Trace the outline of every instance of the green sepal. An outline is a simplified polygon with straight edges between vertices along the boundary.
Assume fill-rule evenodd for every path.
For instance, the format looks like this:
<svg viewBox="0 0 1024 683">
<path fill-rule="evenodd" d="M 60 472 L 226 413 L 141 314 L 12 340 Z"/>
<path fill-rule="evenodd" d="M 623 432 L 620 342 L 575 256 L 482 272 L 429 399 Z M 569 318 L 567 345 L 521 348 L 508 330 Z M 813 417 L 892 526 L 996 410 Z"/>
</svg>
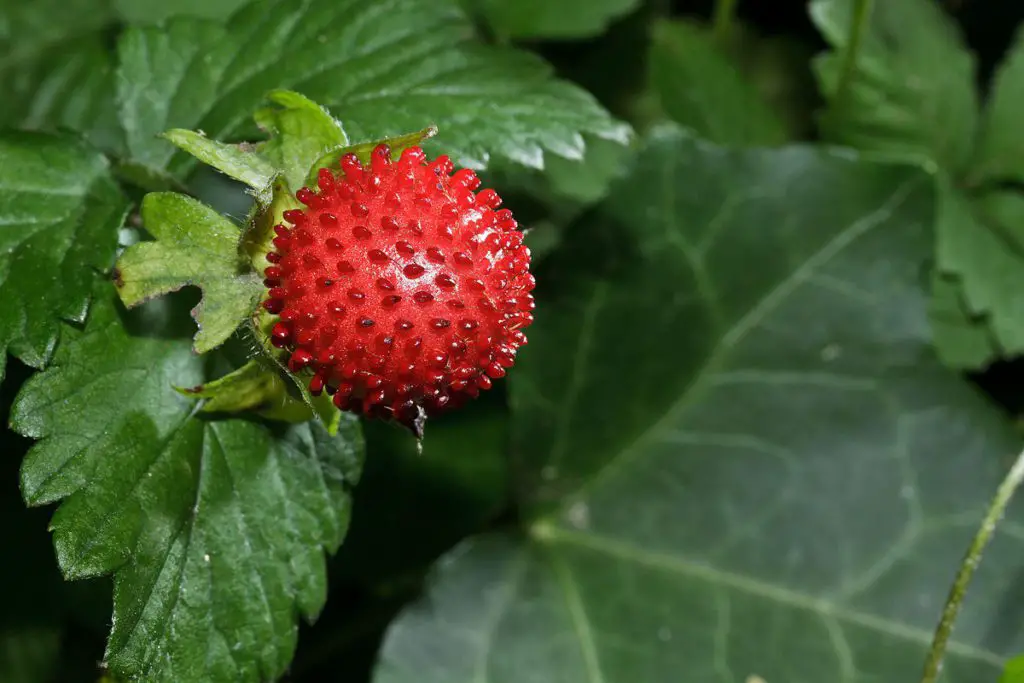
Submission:
<svg viewBox="0 0 1024 683">
<path fill-rule="evenodd" d="M 263 290 L 263 285 L 239 254 L 240 230 L 232 222 L 198 200 L 176 193 L 150 193 L 143 200 L 141 212 L 144 227 L 157 240 L 138 243 L 127 248 L 118 261 L 113 274 L 116 288 L 123 303 L 129 307 L 189 285 L 199 286 L 203 293 L 202 299 L 192 313 L 200 329 L 193 340 L 196 353 L 205 353 L 224 343 L 251 313 Z"/>
<path fill-rule="evenodd" d="M 251 360 L 240 368 L 216 380 L 189 388 L 175 387 L 177 391 L 186 397 L 204 401 L 198 410 L 207 413 L 234 413 L 250 411 L 268 419 L 289 422 L 304 422 L 314 417 L 310 406 L 293 396 L 277 368 L 265 361 Z"/>
<path fill-rule="evenodd" d="M 293 373 L 287 368 L 288 352 L 277 348 L 270 343 L 270 330 L 279 318 L 260 306 L 249 322 L 248 329 L 266 360 L 274 364 L 291 380 L 293 397 L 305 404 L 320 420 L 332 436 L 336 433 L 340 424 L 341 412 L 333 404 L 331 397 L 325 394 L 313 397 L 308 388 L 309 372 Z"/>
<path fill-rule="evenodd" d="M 348 138 L 340 122 L 333 118 L 327 110 L 299 93 L 285 90 L 277 90 L 268 94 L 268 99 L 275 105 L 258 110 L 254 116 L 257 125 L 272 137 L 260 146 L 260 152 L 280 170 L 292 195 L 302 187 L 314 163 L 329 151 L 349 144 Z"/>
<path fill-rule="evenodd" d="M 162 137 L 199 160 L 226 175 L 247 185 L 259 194 L 269 191 L 270 185 L 278 171 L 273 164 L 256 151 L 255 146 L 249 143 L 229 144 L 210 139 L 199 132 L 181 129 L 173 129 L 163 133 Z"/>
<path fill-rule="evenodd" d="M 392 157 L 397 159 L 405 149 L 418 145 L 436 135 L 438 130 L 434 125 L 416 132 L 352 145 L 343 145 L 332 149 L 318 158 L 310 170 L 306 179 L 306 183 L 311 185 L 316 183 L 317 175 L 321 168 L 328 168 L 337 173 L 340 169 L 339 161 L 342 156 L 349 153 L 355 154 L 363 164 L 368 163 L 373 149 L 382 144 L 387 145 L 391 150 Z"/>
</svg>

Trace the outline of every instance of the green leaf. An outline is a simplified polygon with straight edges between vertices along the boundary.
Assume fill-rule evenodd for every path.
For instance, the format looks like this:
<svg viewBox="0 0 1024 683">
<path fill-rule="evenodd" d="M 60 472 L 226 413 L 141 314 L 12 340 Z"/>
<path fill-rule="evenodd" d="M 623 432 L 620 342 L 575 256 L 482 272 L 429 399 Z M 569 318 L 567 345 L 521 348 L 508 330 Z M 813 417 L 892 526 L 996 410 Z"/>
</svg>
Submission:
<svg viewBox="0 0 1024 683">
<path fill-rule="evenodd" d="M 291 422 L 304 422 L 314 417 L 312 410 L 305 403 L 292 397 L 287 390 L 287 380 L 282 378 L 275 367 L 268 367 L 269 364 L 253 360 L 248 362 L 240 368 L 215 380 L 191 387 L 178 389 L 184 396 L 203 401 L 200 408 L 201 412 L 214 413 L 222 412 L 233 413 L 252 411 L 269 419 Z"/>
<path fill-rule="evenodd" d="M 854 0 L 814 0 L 810 7 L 812 19 L 834 50 L 816 61 L 815 68 L 821 88 L 830 106 L 822 125 L 828 139 L 862 149 L 915 158 L 955 172 L 963 169 L 973 152 L 978 116 L 974 58 L 963 44 L 953 20 L 946 15 L 940 4 L 929 0 L 902 0 L 898 2 L 874 2 L 856 58 L 856 67 L 842 101 L 836 101 L 840 71 L 850 31 Z"/>
<path fill-rule="evenodd" d="M 0 110 L 0 125 L 52 130 L 61 126 L 79 131 L 101 146 L 116 145 L 119 136 L 114 99 L 113 61 L 104 39 L 103 30 L 116 18 L 107 0 L 34 0 L 27 3 L 7 2 L 0 13 L 0 90 L 4 103 Z"/>
<path fill-rule="evenodd" d="M 302 95 L 288 91 L 274 91 L 267 96 L 277 107 L 270 107 L 257 111 L 255 118 L 260 127 L 271 135 L 271 139 L 263 145 L 262 151 L 282 171 L 292 194 L 304 186 L 316 161 L 330 151 L 348 145 L 348 138 L 341 124 L 323 108 Z"/>
<path fill-rule="evenodd" d="M 252 421 L 198 419 L 191 402 L 174 391 L 170 385 L 201 382 L 200 361 L 182 340 L 167 337 L 182 321 L 168 315 L 165 298 L 134 311 L 126 321 L 112 296 L 99 299 L 84 330 L 66 327 L 52 368 L 29 379 L 13 408 L 12 427 L 39 440 L 22 463 L 22 490 L 32 505 L 64 499 L 51 522 L 59 565 L 69 579 L 114 572 L 114 616 L 105 660 L 118 676 L 155 682 L 265 681 L 282 675 L 295 648 L 297 613 L 312 619 L 322 607 L 327 593 L 324 551 L 335 552 L 348 526 L 351 487 L 358 476 L 363 449 L 357 420 L 347 419 L 339 436 L 332 439 L 317 423 L 270 429 Z"/>
<path fill-rule="evenodd" d="M 151 193 L 144 198 L 141 211 L 144 227 L 157 241 L 139 243 L 127 248 L 118 261 L 115 280 L 122 301 L 129 307 L 192 284 L 203 290 L 203 299 L 192 313 L 199 327 L 194 346 L 196 353 L 204 353 L 222 344 L 253 312 L 265 288 L 257 275 L 251 271 L 240 255 L 241 232 L 238 227 L 209 207 L 187 196 L 174 193 Z"/>
<path fill-rule="evenodd" d="M 180 155 L 172 161 L 173 149 L 153 136 L 170 128 L 198 129 L 221 141 L 255 133 L 248 121 L 268 90 L 287 87 L 331 108 L 354 140 L 369 140 L 408 133 L 434 123 L 443 133 L 443 149 L 464 165 L 482 166 L 494 155 L 541 168 L 545 151 L 573 159 L 583 155 L 583 133 L 625 141 L 629 128 L 614 120 L 583 89 L 553 78 L 550 67 L 529 53 L 483 46 L 473 39 L 472 26 L 452 0 L 390 0 L 368 3 L 358 0 L 342 0 L 327 7 L 312 0 L 274 0 L 247 6 L 222 25 L 196 20 L 175 20 L 160 28 L 130 28 L 119 41 L 119 102 L 131 160 L 145 166 L 185 173 L 192 163 Z"/>
<path fill-rule="evenodd" d="M 778 145 L 786 141 L 786 133 L 781 120 L 740 72 L 707 29 L 682 21 L 659 21 L 654 26 L 649 60 L 650 78 L 664 108 L 671 118 L 702 136 L 721 144 L 756 146 Z"/>
<path fill-rule="evenodd" d="M 163 134 L 164 138 L 201 161 L 230 177 L 247 185 L 258 192 L 267 191 L 277 172 L 275 167 L 247 144 L 233 145 L 211 140 L 197 132 L 180 129 L 173 129 Z"/>
<path fill-rule="evenodd" d="M 115 103 L 114 58 L 106 44 L 106 37 L 102 31 L 79 36 L 71 35 L 61 39 L 58 45 L 47 45 L 37 53 L 33 52 L 17 58 L 0 59 L 0 91 L 5 99 L 5 105 L 0 113 L 0 123 L 32 130 L 73 129 L 100 148 L 118 151 L 122 144 Z"/>
<path fill-rule="evenodd" d="M 1007 193 L 992 194 L 985 200 L 973 202 L 945 178 L 941 183 L 937 224 L 937 263 L 941 272 L 958 280 L 966 310 L 972 316 L 984 316 L 1003 355 L 1012 356 L 1024 352 L 1024 295 L 1024 253 L 1017 249 L 1019 235 L 1024 227 L 1015 221 L 1021 216 L 1020 200 Z"/>
<path fill-rule="evenodd" d="M 463 0 L 463 5 L 472 12 L 481 14 L 496 33 L 506 38 L 525 39 L 571 39 L 592 37 L 601 34 L 609 24 L 637 9 L 641 4 L 640 0 L 562 0 L 558 2 L 548 2 L 544 0 L 518 0 L 511 2 L 504 0 Z"/>
<path fill-rule="evenodd" d="M 1019 656 L 1012 659 L 1007 663 L 1002 675 L 999 680 L 999 683 L 1021 683 L 1024 679 L 1024 656 Z"/>
<path fill-rule="evenodd" d="M 1009 181 L 1024 182 L 1024 133 L 1020 125 L 1020 113 L 1024 105 L 1024 28 L 1020 28 L 1009 52 L 996 73 L 985 111 L 976 154 L 971 172 L 972 180 L 976 182 Z"/>
<path fill-rule="evenodd" d="M 931 253 L 934 197 L 928 177 L 912 169 L 868 163 L 848 153 L 798 148 L 727 151 L 668 130 L 651 138 L 630 176 L 615 188 L 608 203 L 569 234 L 565 246 L 538 271 L 538 318 L 510 379 L 514 450 L 535 480 L 525 491 L 527 534 L 480 537 L 447 558 L 424 605 L 409 610 L 393 625 L 383 647 L 375 683 L 503 683 L 521 680 L 525 660 L 533 683 L 665 681 L 916 681 L 955 569 L 1019 440 L 1005 417 L 931 356 L 922 267 Z M 1023 645 L 1016 621 L 1005 622 L 1005 591 L 1018 573 L 1021 541 L 1013 530 L 992 546 L 951 644 L 944 681 L 995 680 L 1005 654 Z M 997 640 L 990 637 L 995 623 L 1007 624 Z"/>
<path fill-rule="evenodd" d="M 128 209 L 127 202 L 110 176 L 106 160 L 85 145 L 70 138 L 28 133 L 10 133 L 0 136 L 0 297 L 5 303 L 0 309 L 0 374 L 2 378 L 6 350 L 35 368 L 45 366 L 57 341 L 60 319 L 83 321 L 89 306 L 92 283 L 98 271 L 106 271 L 113 263 L 118 230 Z"/>
<path fill-rule="evenodd" d="M 164 0 L 113 0 L 113 4 L 119 15 L 125 20 L 132 23 L 155 23 L 176 16 L 190 16 L 214 19 L 226 18 L 249 0 L 175 0 L 171 3 Z"/>
<path fill-rule="evenodd" d="M 1016 190 L 995 189 L 980 194 L 974 199 L 977 212 L 993 230 L 1003 238 L 1017 254 L 1024 256 L 1024 193 Z"/>
<path fill-rule="evenodd" d="M 932 327 L 934 344 L 939 358 L 950 368 L 971 369 L 982 368 L 992 360 L 1001 356 L 1002 352 L 991 332 L 986 319 L 982 316 L 972 315 L 965 305 L 959 279 L 934 273 L 932 278 L 931 297 L 929 304 L 929 315 Z"/>
</svg>

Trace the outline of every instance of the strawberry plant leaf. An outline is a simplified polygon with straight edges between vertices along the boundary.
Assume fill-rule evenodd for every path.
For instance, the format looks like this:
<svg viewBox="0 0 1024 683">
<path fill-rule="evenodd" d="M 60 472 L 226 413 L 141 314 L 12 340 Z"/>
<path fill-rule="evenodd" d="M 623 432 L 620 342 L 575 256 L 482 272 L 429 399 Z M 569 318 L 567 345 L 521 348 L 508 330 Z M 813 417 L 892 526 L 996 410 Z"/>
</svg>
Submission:
<svg viewBox="0 0 1024 683">
<path fill-rule="evenodd" d="M 363 453 L 358 421 L 346 418 L 338 437 L 332 438 L 316 423 L 269 428 L 252 421 L 199 419 L 191 402 L 174 391 L 170 384 L 200 383 L 202 362 L 183 340 L 167 336 L 183 322 L 171 314 L 166 297 L 125 315 L 110 295 L 99 298 L 84 329 L 66 327 L 52 367 L 28 380 L 11 414 L 14 429 L 40 440 L 24 458 L 21 488 L 32 505 L 64 500 L 51 521 L 59 565 L 69 579 L 114 572 L 114 624 L 105 660 L 118 676 L 179 683 L 219 680 L 255 682 L 281 676 L 295 647 L 297 613 L 312 619 L 322 607 L 326 593 L 324 551 L 335 552 L 348 526 L 351 487 L 357 478 Z"/>
<path fill-rule="evenodd" d="M 424 605 L 410 609 L 391 627 L 380 658 L 375 683 L 499 683 L 521 680 L 522 661 L 529 661 L 532 681 L 784 680 L 790 683 L 915 680 L 961 553 L 1019 440 L 1008 420 L 932 356 L 922 269 L 930 254 L 933 194 L 929 177 L 915 169 L 869 163 L 850 154 L 799 148 L 727 151 L 668 129 L 653 135 L 628 178 L 613 188 L 609 201 L 572 230 L 538 273 L 538 317 L 510 382 L 514 452 L 521 463 L 527 534 L 481 536 L 448 557 Z M 948 653 L 945 674 L 950 681 L 993 680 L 1021 638 L 991 641 L 989 628 L 1003 611 L 1005 588 L 1019 570 L 1020 541 L 1013 532 L 992 546 Z"/>
<path fill-rule="evenodd" d="M 0 94 L 5 104 L 0 110 L 0 125 L 51 130 L 61 126 L 76 130 L 100 146 L 115 145 L 120 136 L 114 99 L 114 64 L 102 32 L 116 17 L 108 2 L 89 0 L 36 0 L 28 3 L 5 3 L 0 18 Z"/>
<path fill-rule="evenodd" d="M 596 36 L 604 32 L 609 24 L 637 9 L 641 4 L 640 0 L 564 0 L 555 3 L 542 0 L 519 0 L 512 2 L 501 0 L 463 0 L 463 4 L 470 12 L 481 15 L 487 22 L 494 32 L 506 38 L 521 39 L 576 39 Z"/>
<path fill-rule="evenodd" d="M 976 154 L 970 175 L 973 182 L 1000 181 L 1006 180 L 1024 182 L 1024 133 L 1021 129 L 1019 114 L 1024 104 L 1024 29 L 1021 29 L 1003 62 L 997 72 L 985 110 Z"/>
<path fill-rule="evenodd" d="M 2 379 L 6 350 L 37 369 L 45 365 L 54 348 L 62 319 L 83 321 L 90 303 L 90 291 L 97 272 L 109 269 L 114 259 L 118 230 L 128 209 L 128 203 L 110 176 L 107 162 L 84 144 L 71 138 L 27 133 L 11 133 L 0 136 L 0 297 L 5 303 L 0 309 L 0 375 Z"/>
<path fill-rule="evenodd" d="M 121 18 L 132 23 L 155 23 L 176 16 L 190 16 L 211 19 L 223 19 L 229 16 L 250 0 L 176 0 L 172 3 L 161 0 L 112 0 L 112 4 Z"/>
<path fill-rule="evenodd" d="M 222 25 L 193 19 L 173 20 L 162 28 L 130 28 L 119 43 L 119 103 L 130 157 L 135 164 L 182 174 L 191 169 L 190 161 L 153 136 L 172 127 L 203 130 L 214 140 L 254 134 L 248 117 L 271 88 L 290 88 L 332 108 L 354 140 L 368 140 L 408 133 L 433 123 L 443 132 L 443 148 L 464 165 L 482 166 L 494 155 L 541 168 L 545 151 L 573 159 L 583 155 L 583 133 L 625 141 L 629 128 L 611 118 L 585 90 L 553 78 L 550 67 L 529 53 L 485 46 L 474 41 L 471 24 L 452 0 L 391 0 L 373 3 L 345 0 L 325 7 L 310 0 L 276 0 L 246 6 Z"/>
<path fill-rule="evenodd" d="M 232 145 L 209 139 L 197 132 L 180 129 L 173 129 L 163 134 L 163 137 L 176 146 L 206 164 L 259 192 L 267 191 L 277 173 L 277 169 L 265 158 L 255 151 L 247 144 Z"/>
<path fill-rule="evenodd" d="M 997 343 L 992 355 L 1015 355 L 1024 352 L 1024 299 L 1018 295 L 1024 285 L 1024 252 L 1018 251 L 1015 232 L 1021 230 L 1015 223 L 1020 207 L 1009 193 L 990 195 L 987 201 L 972 202 L 948 181 L 941 182 L 937 226 L 937 260 L 940 271 L 957 279 L 967 313 L 974 316 L 984 316 Z"/>
<path fill-rule="evenodd" d="M 189 197 L 175 193 L 150 193 L 144 198 L 141 211 L 144 227 L 157 241 L 138 243 L 127 248 L 118 261 L 114 280 L 122 300 L 128 307 L 192 284 L 203 290 L 203 299 L 192 313 L 200 330 L 196 333 L 194 346 L 196 353 L 204 353 L 223 344 L 252 313 L 264 289 L 262 282 L 245 264 L 239 251 L 241 232 L 236 225 L 209 207 Z"/>
<path fill-rule="evenodd" d="M 80 35 L 71 35 L 59 40 L 59 48 L 52 45 L 38 53 L 30 52 L 19 57 L 0 57 L 0 89 L 5 99 L 5 105 L 0 113 L 0 123 L 32 130 L 48 130 L 67 129 L 74 130 L 102 149 L 118 150 L 122 144 L 115 103 L 114 60 L 101 31 Z"/>
<path fill-rule="evenodd" d="M 880 151 L 931 162 L 952 172 L 962 170 L 973 152 L 978 116 L 974 58 L 963 44 L 953 20 L 946 15 L 941 5 L 930 0 L 906 0 L 874 4 L 856 58 L 856 70 L 850 76 L 840 102 L 836 100 L 841 73 L 842 53 L 847 47 L 854 0 L 814 0 L 810 6 L 811 17 L 834 50 L 816 60 L 815 69 L 822 91 L 831 106 L 822 123 L 823 133 L 831 140 L 862 149 Z"/>
<path fill-rule="evenodd" d="M 741 73 L 707 29 L 684 21 L 659 21 L 654 25 L 649 60 L 650 78 L 662 106 L 673 120 L 718 143 L 741 145 L 777 145 L 785 142 L 787 136 L 782 121 Z"/>
<path fill-rule="evenodd" d="M 984 316 L 971 315 L 963 300 L 959 279 L 933 273 L 929 313 L 936 352 L 942 361 L 951 368 L 973 369 L 982 367 L 1001 353 Z"/>
</svg>

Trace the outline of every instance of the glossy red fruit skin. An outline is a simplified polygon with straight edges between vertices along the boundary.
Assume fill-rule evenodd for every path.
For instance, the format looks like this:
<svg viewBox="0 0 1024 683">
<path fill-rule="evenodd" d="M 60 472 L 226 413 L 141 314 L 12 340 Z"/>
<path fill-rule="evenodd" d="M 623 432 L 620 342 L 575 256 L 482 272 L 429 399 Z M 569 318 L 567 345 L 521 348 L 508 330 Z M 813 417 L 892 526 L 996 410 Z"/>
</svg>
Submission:
<svg viewBox="0 0 1024 683">
<path fill-rule="evenodd" d="M 477 191 L 480 181 L 470 169 L 455 170 L 446 155 L 429 162 L 420 147 L 406 148 L 396 162 L 385 145 L 375 148 L 367 165 L 350 153 L 340 158 L 341 174 L 321 169 L 316 189 L 302 188 L 295 195 L 307 208 L 284 212 L 284 224 L 278 225 L 264 274 L 268 293 L 263 306 L 278 318 L 271 331 L 271 343 L 290 352 L 289 370 L 309 375 L 311 393 L 329 392 L 337 408 L 373 417 L 391 418 L 412 426 L 424 417 L 458 406 L 492 386 L 492 380 L 504 376 L 526 339 L 523 329 L 532 323 L 534 277 L 529 272 L 530 252 L 510 211 L 498 209 L 502 202 L 494 190 Z"/>
</svg>

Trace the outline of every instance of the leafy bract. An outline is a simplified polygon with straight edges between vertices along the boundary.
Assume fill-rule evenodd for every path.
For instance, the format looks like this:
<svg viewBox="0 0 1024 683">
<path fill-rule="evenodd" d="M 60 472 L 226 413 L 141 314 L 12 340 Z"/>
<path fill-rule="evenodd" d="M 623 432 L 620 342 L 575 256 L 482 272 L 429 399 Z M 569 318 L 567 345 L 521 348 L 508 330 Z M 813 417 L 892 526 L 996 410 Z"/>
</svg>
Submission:
<svg viewBox="0 0 1024 683">
<path fill-rule="evenodd" d="M 322 607 L 326 593 L 324 551 L 335 552 L 344 534 L 350 514 L 350 488 L 358 475 L 363 448 L 356 420 L 345 420 L 338 437 L 332 438 L 316 423 L 269 428 L 252 421 L 200 419 L 189 401 L 170 386 L 202 382 L 201 360 L 192 354 L 186 341 L 167 336 L 184 321 L 169 314 L 167 298 L 146 305 L 126 318 L 109 292 L 96 302 L 84 330 L 66 327 L 51 368 L 33 377 L 22 390 L 12 413 L 13 428 L 39 440 L 22 463 L 22 491 L 31 505 L 63 500 L 51 522 L 59 565 L 68 579 L 114 573 L 114 616 L 105 660 L 117 675 L 157 682 L 262 681 L 281 676 L 295 647 L 297 613 L 312 619 Z"/>
<path fill-rule="evenodd" d="M 677 681 L 915 681 L 957 563 L 1018 440 L 1009 423 L 956 375 L 941 367 L 931 354 L 922 268 L 930 253 L 931 183 L 918 170 L 868 163 L 848 153 L 804 149 L 725 151 L 669 129 L 653 135 L 630 174 L 599 211 L 578 225 L 538 274 L 538 317 L 511 381 L 514 453 L 521 465 L 528 534 L 523 538 L 491 534 L 471 542 L 448 558 L 426 602 L 398 619 L 385 641 L 376 683 L 509 683 L 523 680 L 523 661 L 534 683 L 577 681 L 673 683 Z M 948 654 L 945 680 L 955 683 L 995 679 L 1004 655 L 1021 645 L 1021 633 L 992 643 L 986 636 L 1004 608 L 1005 587 L 1020 571 L 1020 540 L 1014 531 L 995 543 L 973 589 Z"/>
<path fill-rule="evenodd" d="M 199 129 L 216 140 L 254 133 L 248 119 L 269 89 L 290 88 L 334 109 L 352 139 L 361 140 L 404 134 L 434 123 L 443 133 L 443 147 L 464 165 L 482 166 L 493 154 L 541 168 L 545 151 L 573 159 L 583 155 L 583 133 L 624 141 L 629 129 L 611 118 L 587 92 L 552 77 L 550 67 L 527 52 L 483 46 L 474 40 L 471 24 L 452 0 L 391 0 L 369 3 L 358 0 L 344 0 L 326 5 L 309 0 L 274 0 L 245 7 L 223 24 L 191 19 L 172 20 L 160 28 L 130 28 L 120 40 L 119 102 L 131 161 L 141 166 L 183 173 L 192 165 L 183 155 L 172 159 L 173 149 L 153 136 L 170 128 Z"/>
<path fill-rule="evenodd" d="M 243 183 L 258 193 L 267 191 L 279 171 L 273 163 L 255 151 L 250 143 L 230 144 L 212 140 L 197 132 L 181 129 L 173 129 L 163 134 L 164 138 L 186 152 L 231 178 Z"/>
<path fill-rule="evenodd" d="M 348 142 L 348 138 L 341 124 L 320 106 L 300 94 L 288 91 L 275 91 L 268 96 L 275 106 L 259 110 L 256 114 L 256 122 L 273 137 L 263 145 L 263 153 L 274 162 L 276 167 L 281 169 L 292 194 L 303 187 L 314 163 L 330 151 L 345 146 Z"/>
<path fill-rule="evenodd" d="M 495 33 L 506 38 L 531 39 L 554 39 L 583 38 L 599 35 L 612 22 L 634 10 L 641 4 L 639 0 L 562 0 L 558 2 L 549 2 L 545 0 L 517 0 L 513 2 L 502 0 L 461 0 L 469 11 L 481 14 Z"/>
<path fill-rule="evenodd" d="M 313 412 L 304 402 L 293 397 L 288 390 L 288 380 L 282 377 L 277 367 L 268 361 L 252 360 L 236 370 L 220 378 L 197 386 L 179 388 L 180 394 L 202 401 L 200 411 L 210 413 L 239 413 L 250 411 L 270 419 L 301 423 L 314 417 Z"/>
<path fill-rule="evenodd" d="M 129 205 L 110 176 L 108 164 L 101 155 L 71 138 L 29 133 L 10 133 L 0 136 L 0 297 L 5 303 L 0 309 L 0 374 L 2 378 L 6 350 L 33 367 L 42 367 L 48 361 L 57 339 L 61 319 L 83 321 L 88 309 L 92 284 L 98 271 L 106 271 L 113 263 L 118 231 Z"/>
<path fill-rule="evenodd" d="M 649 62 L 652 84 L 666 113 L 675 121 L 718 143 L 742 145 L 779 145 L 787 139 L 782 121 L 761 97 L 752 84 L 748 83 L 724 49 L 706 29 L 684 21 L 661 21 L 654 25 Z"/>
<path fill-rule="evenodd" d="M 207 206 L 187 196 L 175 193 L 150 193 L 144 199 L 141 212 L 144 226 L 157 240 L 129 246 L 118 261 L 114 279 L 121 299 L 128 306 L 133 306 L 156 296 L 177 290 L 186 285 L 194 285 L 202 288 L 203 300 L 192 312 L 199 327 L 194 346 L 197 353 L 204 353 L 222 344 L 253 312 L 265 288 L 258 276 L 250 270 L 240 251 L 241 232 L 236 225 Z"/>
<path fill-rule="evenodd" d="M 832 140 L 855 147 L 911 157 L 954 171 L 962 170 L 972 156 L 978 116 L 974 59 L 964 46 L 952 19 L 946 16 L 941 5 L 930 0 L 906 0 L 874 3 L 857 53 L 854 72 L 849 76 L 846 93 L 838 93 L 843 57 L 854 16 L 854 0 L 813 0 L 810 6 L 811 17 L 834 50 L 818 59 L 815 69 L 830 107 L 823 122 L 823 133 Z"/>
</svg>

